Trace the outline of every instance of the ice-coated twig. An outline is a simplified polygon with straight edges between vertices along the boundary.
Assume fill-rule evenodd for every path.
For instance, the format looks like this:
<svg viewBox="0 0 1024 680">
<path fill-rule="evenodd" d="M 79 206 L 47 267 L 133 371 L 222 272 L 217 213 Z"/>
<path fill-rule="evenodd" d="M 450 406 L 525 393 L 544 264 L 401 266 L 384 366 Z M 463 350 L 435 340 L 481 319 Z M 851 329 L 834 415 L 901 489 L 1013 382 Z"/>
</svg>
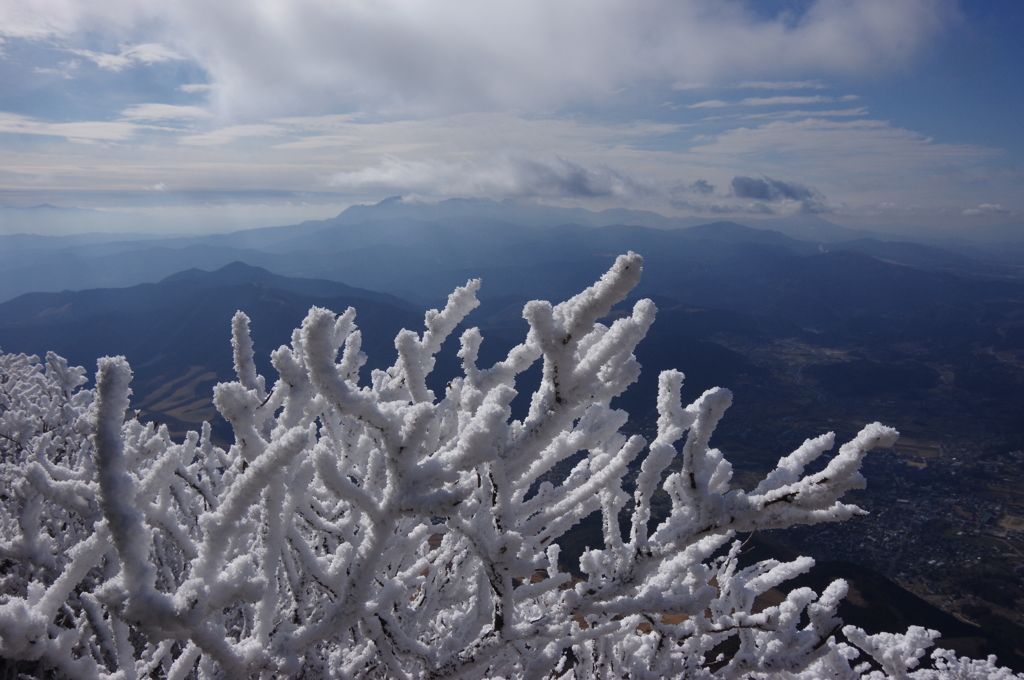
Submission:
<svg viewBox="0 0 1024 680">
<path fill-rule="evenodd" d="M 936 634 L 922 629 L 873 636 L 840 623 L 835 611 L 848 586 L 837 580 L 819 595 L 804 587 L 788 591 L 778 604 L 759 609 L 756 599 L 813 566 L 810 558 L 740 566 L 737 533 L 844 519 L 863 513 L 841 496 L 865 483 L 858 469 L 870 448 L 893 445 L 897 432 L 876 423 L 867 426 L 817 473 L 805 470 L 835 444 L 831 433 L 805 441 L 749 492 L 735 486 L 726 456 L 711 445 L 712 433 L 733 399 L 728 389 L 714 388 L 689 405 L 681 404 L 682 373 L 667 370 L 659 377 L 657 435 L 651 442 L 621 433 L 628 416 L 610 405 L 640 374 L 634 352 L 655 319 L 655 305 L 643 299 L 609 325 L 600 322 L 639 282 L 643 259 L 629 252 L 583 293 L 557 305 L 535 300 L 524 307 L 527 337 L 494 366 L 478 366 L 482 334 L 473 328 L 461 331 L 462 376 L 453 378 L 441 396 L 427 388 L 437 353 L 477 304 L 478 280 L 456 289 L 443 309 L 427 312 L 422 333 L 404 330 L 396 338 L 397 362 L 361 384 L 359 372 L 365 361 L 354 308 L 339 314 L 314 306 L 287 345 L 270 355 L 278 377 L 272 386 L 256 370 L 248 317 L 239 311 L 230 325 L 237 380 L 216 386 L 213 401 L 235 434 L 228 450 L 213 445 L 209 424 L 177 443 L 162 429 L 126 417 L 131 371 L 123 357 L 100 359 L 96 390 L 83 389 L 84 372 L 55 357 L 0 356 L 0 556 L 9 566 L 0 584 L 0 658 L 38 662 L 44 671 L 71 678 L 537 678 L 912 678 L 1013 678 L 993 660 L 964 660 L 943 649 L 924 657 Z M 559 540 L 594 511 L 600 513 L 602 544 L 583 553 L 577 580 L 559 566 Z M 532 396 L 524 419 L 512 419 L 511 401 L 524 390 Z M 672 510 L 653 527 L 655 495 L 665 493 Z M 542 361 L 541 383 L 525 384 L 524 371 Z M 577 461 L 568 474 L 552 474 L 570 457 Z M 632 495 L 623 485 L 636 472 Z"/>
</svg>

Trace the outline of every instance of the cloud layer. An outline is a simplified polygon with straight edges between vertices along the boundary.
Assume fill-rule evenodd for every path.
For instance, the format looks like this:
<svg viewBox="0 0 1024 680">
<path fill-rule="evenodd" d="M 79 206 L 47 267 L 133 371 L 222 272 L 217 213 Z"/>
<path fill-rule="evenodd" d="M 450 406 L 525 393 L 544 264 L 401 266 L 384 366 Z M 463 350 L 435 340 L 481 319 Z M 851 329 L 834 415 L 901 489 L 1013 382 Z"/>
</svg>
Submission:
<svg viewBox="0 0 1024 680">
<path fill-rule="evenodd" d="M 577 162 L 554 155 L 536 156 L 520 152 L 504 154 L 484 159 L 480 162 L 462 161 L 409 161 L 387 156 L 376 166 L 336 174 L 327 180 L 330 186 L 348 189 L 384 189 L 433 195 L 514 198 L 552 197 L 557 198 L 585 198 L 612 197 L 628 199 L 660 193 L 653 183 L 607 167 L 589 168 Z"/>
<path fill-rule="evenodd" d="M 760 179 L 738 176 L 733 178 L 731 184 L 734 195 L 740 198 L 748 198 L 763 201 L 793 200 L 798 201 L 808 200 L 816 197 L 817 192 L 810 188 L 797 183 L 786 182 L 766 177 Z"/>
<path fill-rule="evenodd" d="M 189 58 L 205 70 L 221 110 L 232 114 L 283 113 L 338 107 L 425 108 L 436 111 L 497 109 L 545 110 L 583 101 L 602 101 L 621 88 L 648 82 L 712 82 L 738 78 L 781 90 L 808 85 L 808 81 L 770 81 L 757 78 L 795 70 L 824 76 L 904 68 L 945 29 L 954 16 L 953 0 L 862 0 L 858 2 L 815 0 L 800 17 L 758 18 L 739 1 L 657 0 L 640 4 L 623 0 L 523 0 L 513 3 L 483 3 L 472 0 L 385 0 L 369 3 L 322 0 L 267 0 L 256 4 L 243 0 L 138 3 L 122 0 L 88 4 L 75 0 L 8 0 L 0 5 L 0 36 L 66 41 L 71 52 L 109 70 L 124 69 L 136 64 Z M 109 35 L 138 36 L 144 40 L 104 50 L 79 44 L 100 27 Z"/>
<path fill-rule="evenodd" d="M 915 79 L 965 20 L 954 0 L 802 0 L 776 12 L 750 0 L 522 0 L 507 4 L 471 0 L 220 0 L 104 0 L 2 0 L 0 4 L 0 197 L 46 191 L 126 196 L 135 191 L 151 202 L 208 191 L 270 196 L 275 191 L 328 193 L 342 200 L 367 201 L 390 195 L 511 197 L 596 208 L 626 205 L 665 211 L 745 215 L 805 212 L 908 214 L 916 210 L 952 215 L 966 223 L 1021 214 L 1020 152 L 1003 154 L 999 143 L 960 134 L 971 125 L 941 129 L 928 102 L 909 101 L 895 83 L 925 87 Z M 988 109 L 965 97 L 975 127 Z"/>
</svg>

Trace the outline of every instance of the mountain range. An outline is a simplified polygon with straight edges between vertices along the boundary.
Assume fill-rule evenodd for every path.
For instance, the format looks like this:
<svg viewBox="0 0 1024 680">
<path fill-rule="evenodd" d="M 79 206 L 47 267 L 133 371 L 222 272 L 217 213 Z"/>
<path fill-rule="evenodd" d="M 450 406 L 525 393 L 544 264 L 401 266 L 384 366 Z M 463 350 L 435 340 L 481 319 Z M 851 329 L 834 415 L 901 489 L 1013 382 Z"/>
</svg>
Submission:
<svg viewBox="0 0 1024 680">
<path fill-rule="evenodd" d="M 482 328 L 481 365 L 497 361 L 525 336 L 524 303 L 539 298 L 560 302 L 594 282 L 620 253 L 633 250 L 645 256 L 642 283 L 604 322 L 626 313 L 639 296 L 651 298 L 659 308 L 655 324 L 635 353 L 643 369 L 639 381 L 612 404 L 632 414 L 626 429 L 651 435 L 659 371 L 676 367 L 686 374 L 683 397 L 688 402 L 715 384 L 732 388 L 737 400 L 714 437 L 729 452 L 739 480 L 748 480 L 812 434 L 834 429 L 841 439 L 876 417 L 899 427 L 908 461 L 924 452 L 967 451 L 982 458 L 1024 448 L 1024 280 L 1011 252 L 1001 257 L 844 229 L 813 216 L 752 225 L 676 220 L 637 211 L 592 212 L 486 201 L 449 201 L 427 206 L 392 199 L 373 206 L 356 206 L 329 220 L 209 236 L 145 238 L 96 234 L 71 237 L 0 236 L 0 348 L 7 352 L 58 353 L 92 372 L 97 356 L 123 354 L 134 368 L 132 405 L 141 420 L 166 424 L 177 436 L 208 419 L 221 443 L 230 440 L 230 430 L 212 408 L 212 385 L 234 378 L 229 323 L 237 309 L 250 316 L 258 370 L 274 381 L 269 352 L 287 342 L 313 304 L 340 312 L 355 306 L 368 360 L 361 379 L 395 361 L 394 337 L 401 328 L 422 331 L 424 311 L 471 278 L 481 278 L 480 305 L 462 324 Z M 459 328 L 441 351 L 430 385 L 438 393 L 460 371 L 456 353 Z M 521 418 L 540 370 L 536 365 L 521 376 L 512 415 Z M 1014 579 L 1012 569 L 999 562 L 1000 578 Z"/>
<path fill-rule="evenodd" d="M 860 252 L 891 262 L 974 277 L 1015 278 L 1022 270 L 1011 249 L 1003 248 L 994 253 L 960 244 L 958 252 L 925 243 L 913 243 L 883 234 L 846 229 L 813 215 L 757 220 L 745 225 L 694 218 L 667 218 L 652 212 L 621 209 L 600 212 L 484 200 L 453 199 L 431 205 L 388 199 L 372 206 L 353 206 L 329 220 L 203 236 L 156 237 L 140 234 L 85 234 L 52 238 L 22 234 L 0 236 L 0 302 L 30 292 L 119 287 L 155 282 L 189 268 L 212 270 L 238 260 L 286 276 L 328 279 L 436 304 L 462 275 L 503 267 L 530 277 L 535 267 L 584 254 L 616 254 L 631 249 L 651 257 L 655 252 L 671 253 L 682 266 L 721 259 L 741 245 L 773 246 L 800 255 L 839 250 Z M 503 295 L 496 280 L 482 295 Z"/>
<path fill-rule="evenodd" d="M 485 328 L 497 355 L 523 338 L 522 304 L 534 298 L 561 301 L 585 288 L 608 268 L 616 255 L 632 250 L 645 256 L 644 276 L 634 295 L 654 298 L 661 309 L 658 322 L 640 351 L 649 367 L 641 381 L 653 380 L 659 369 L 678 365 L 686 343 L 714 341 L 701 351 L 716 358 L 707 379 L 755 373 L 757 367 L 734 350 L 788 339 L 860 354 L 811 368 L 805 375 L 836 395 L 863 394 L 899 377 L 928 386 L 941 379 L 1009 404 L 1007 396 L 1022 394 L 1022 371 L 1008 354 L 1024 348 L 1024 283 L 1015 269 L 926 244 L 881 239 L 845 230 L 814 216 L 774 223 L 795 232 L 856 238 L 834 242 L 802 240 L 778 231 L 725 222 L 694 224 L 641 211 L 615 210 L 603 213 L 481 200 L 454 200 L 422 205 L 391 198 L 373 206 L 353 206 L 334 219 L 208 236 L 118 240 L 89 237 L 0 237 L 11 248 L 0 250 L 0 289 L 11 297 L 0 305 L 0 346 L 8 351 L 57 352 L 88 366 L 100 355 L 125 353 L 146 381 L 229 379 L 230 359 L 218 328 L 227 329 L 231 313 L 242 308 L 253 318 L 254 334 L 265 355 L 288 338 L 312 303 L 342 309 L 353 303 L 365 318 L 381 319 L 370 362 L 389 363 L 394 332 L 403 327 L 419 329 L 425 307 L 442 305 L 449 291 L 473 278 L 482 278 L 481 306 L 467 322 Z M 169 421 L 181 410 L 152 402 L 147 407 Z M 206 417 L 212 413 L 195 390 L 190 401 Z M 883 375 L 892 380 L 853 380 L 850 375 Z"/>
<path fill-rule="evenodd" d="M 203 420 L 212 421 L 218 434 L 226 437 L 227 431 L 212 407 L 212 385 L 234 378 L 230 341 L 230 321 L 237 309 L 249 315 L 259 371 L 273 378 L 269 352 L 288 341 L 311 306 L 316 305 L 339 311 L 355 306 L 368 360 L 362 378 L 367 379 L 370 370 L 390 366 L 396 357 L 393 340 L 400 329 L 422 330 L 424 309 L 392 296 L 329 281 L 283 277 L 237 261 L 213 272 L 186 270 L 154 284 L 141 284 L 127 288 L 26 294 L 0 305 L 0 346 L 4 351 L 42 354 L 51 349 L 76 364 L 93 367 L 98 356 L 122 354 L 128 358 L 135 372 L 133 405 L 144 419 L 168 424 L 176 434 L 198 427 Z M 654 334 L 639 354 L 653 376 L 682 354 L 689 357 L 682 366 L 690 371 L 692 395 L 746 371 L 756 370 L 741 356 L 724 347 L 665 329 Z M 480 358 L 482 363 L 499 361 L 523 336 L 522 304 L 509 298 L 493 298 L 484 302 L 465 323 L 483 328 L 486 337 Z M 449 340 L 440 355 L 430 386 L 439 391 L 458 372 L 457 333 Z M 653 392 L 645 380 L 620 401 L 627 410 L 650 409 Z M 526 391 L 513 407 L 520 417 L 528 406 Z M 523 376 L 524 382 L 539 381 L 539 366 Z"/>
</svg>

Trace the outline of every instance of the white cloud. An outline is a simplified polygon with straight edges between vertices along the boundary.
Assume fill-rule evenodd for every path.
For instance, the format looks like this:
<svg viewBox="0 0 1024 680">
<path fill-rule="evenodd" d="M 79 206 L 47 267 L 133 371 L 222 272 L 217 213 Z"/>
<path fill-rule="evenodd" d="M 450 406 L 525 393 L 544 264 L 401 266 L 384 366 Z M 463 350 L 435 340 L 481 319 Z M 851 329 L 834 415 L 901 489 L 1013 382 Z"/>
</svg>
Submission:
<svg viewBox="0 0 1024 680">
<path fill-rule="evenodd" d="M 66 123 L 49 123 L 25 116 L 15 114 L 0 112 L 0 133 L 23 134 L 62 137 L 77 141 L 123 141 L 135 135 L 140 127 L 128 122 L 87 121 Z"/>
<path fill-rule="evenodd" d="M 742 106 L 766 106 L 789 105 L 801 105 L 817 103 L 829 103 L 839 101 L 851 101 L 859 98 L 855 95 L 847 95 L 837 99 L 832 97 L 822 96 L 778 96 L 763 98 L 752 97 L 744 99 L 737 103 Z"/>
<path fill-rule="evenodd" d="M 97 8 L 86 7 L 84 3 L 67 0 L 40 0 L 36 2 L 29 0 L 13 0 L 0 3 L 0 36 L 15 38 L 40 39 L 63 35 L 74 31 L 87 22 L 86 15 L 93 13 Z"/>
<path fill-rule="evenodd" d="M 893 126 L 884 121 L 866 119 L 846 120 L 807 118 L 802 120 L 780 120 L 755 127 L 739 127 L 700 141 L 689 150 L 691 163 L 702 157 L 705 163 L 722 167 L 751 168 L 750 174 L 788 175 L 795 181 L 812 183 L 833 199 L 856 205 L 875 205 L 887 202 L 903 206 L 917 204 L 934 208 L 955 209 L 957 214 L 983 187 L 1005 204 L 1002 197 L 1014 195 L 1013 185 L 996 187 L 995 181 L 980 185 L 965 180 L 975 170 L 998 161 L 1005 154 L 1002 150 L 967 144 L 943 144 L 916 132 Z"/>
<path fill-rule="evenodd" d="M 773 112 L 781 119 L 721 130 L 721 121 L 711 130 L 660 123 L 603 124 L 571 115 L 557 118 L 494 113 L 380 121 L 357 114 L 280 118 L 262 124 L 236 125 L 184 135 L 147 136 L 150 126 L 128 120 L 80 124 L 49 123 L 10 114 L 0 117 L 0 131 L 108 142 L 142 139 L 145 146 L 112 144 L 88 150 L 65 149 L 58 158 L 51 148 L 9 147 L 0 157 L 0 177 L 6 186 L 26 185 L 45 175 L 47 186 L 149 187 L 162 183 L 179 191 L 191 188 L 252 191 L 271 187 L 296 191 L 323 189 L 328 177 L 333 189 L 370 200 L 383 195 L 417 193 L 430 196 L 524 196 L 597 208 L 629 203 L 657 210 L 672 209 L 672 187 L 700 180 L 725 188 L 735 176 L 769 176 L 815 187 L 837 205 L 946 205 L 959 216 L 964 208 L 980 204 L 976 194 L 984 189 L 984 203 L 1018 210 L 1020 177 L 994 178 L 977 174 L 999 160 L 1000 151 L 975 146 L 943 144 L 884 122 L 860 118 L 859 108 L 829 116 L 786 118 L 801 112 Z M 693 211 L 708 201 L 724 199 L 717 196 L 686 195 Z M 203 154 L 181 153 L 183 148 L 207 147 Z"/>
<path fill-rule="evenodd" d="M 66 0 L 6 0 L 0 4 L 0 35 L 62 40 L 82 56 L 111 71 L 186 56 L 204 70 L 215 89 L 215 103 L 231 115 L 276 115 L 321 110 L 389 108 L 398 111 L 476 111 L 509 108 L 536 113 L 615 97 L 621 89 L 641 82 L 660 87 L 675 83 L 774 83 L 778 89 L 816 81 L 785 81 L 777 76 L 798 71 L 820 77 L 847 74 L 865 76 L 910 65 L 953 20 L 956 0 L 861 0 L 857 2 L 814 0 L 801 15 L 759 20 L 742 2 L 684 0 L 637 3 L 626 0 L 523 0 L 513 3 L 482 3 L 475 0 L 394 0 L 370 4 L 329 0 L 265 0 L 255 5 L 247 0 L 181 0 L 142 4 L 128 0 L 89 3 Z M 90 31 L 129 37 L 133 45 L 114 55 L 93 51 L 83 44 Z"/>
<path fill-rule="evenodd" d="M 252 124 L 250 125 L 239 125 L 222 128 L 201 134 L 184 136 L 179 139 L 179 143 L 188 146 L 217 146 L 227 144 L 247 137 L 263 137 L 278 136 L 285 133 L 286 129 L 277 125 L 265 124 Z"/>
<path fill-rule="evenodd" d="M 570 117 L 556 118 L 529 118 L 511 113 L 474 113 L 432 118 L 386 121 L 368 120 L 365 116 L 345 115 L 281 118 L 272 120 L 298 139 L 275 143 L 274 149 L 293 150 L 344 146 L 351 153 L 363 156 L 406 155 L 422 158 L 424 153 L 432 155 L 484 156 L 512 148 L 557 149 L 566 155 L 577 156 L 581 153 L 600 155 L 616 149 L 628 148 L 634 144 L 679 132 L 684 125 L 641 121 L 624 124 L 602 124 Z"/>
<path fill-rule="evenodd" d="M 275 119 L 266 127 L 233 126 L 184 136 L 147 136 L 150 126 L 127 122 L 118 124 L 136 127 L 144 144 L 128 146 L 110 145 L 87 150 L 64 147 L 55 157 L 54 147 L 23 147 L 21 151 L 0 153 L 0 187 L 24 186 L 45 181 L 49 187 L 90 187 L 96 190 L 164 184 L 175 191 L 197 189 L 205 191 L 324 190 L 324 178 L 376 168 L 388 154 L 407 166 L 441 169 L 449 187 L 493 186 L 497 196 L 527 194 L 584 196 L 575 200 L 609 208 L 640 194 L 648 181 L 673 185 L 681 179 L 691 182 L 702 177 L 680 167 L 673 151 L 642 151 L 636 146 L 657 144 L 664 136 L 677 134 L 683 126 L 649 122 L 603 125 L 570 117 L 549 119 L 492 113 L 414 120 L 368 121 L 358 116 L 322 116 Z M 413 188 L 389 188 L 384 181 L 370 182 L 374 174 L 368 171 L 342 182 L 352 189 L 346 193 L 372 200 L 383 195 L 412 192 L 431 193 L 426 180 L 411 183 Z M 465 174 L 481 168 L 491 179 L 473 186 L 470 177 L 459 179 L 454 174 L 460 167 Z M 552 189 L 526 180 L 530 176 L 551 178 Z M 570 191 L 573 176 L 582 190 Z M 182 152 L 204 146 L 202 153 Z M 529 159 L 539 158 L 531 172 Z M 557 154 L 565 163 L 549 160 Z"/>
<path fill-rule="evenodd" d="M 819 117 L 851 117 L 867 115 L 868 111 L 867 107 L 856 107 L 858 108 L 814 111 L 802 110 L 789 110 L 739 115 L 739 120 L 778 119 Z"/>
<path fill-rule="evenodd" d="M 660 193 L 653 183 L 608 167 L 591 168 L 569 159 L 554 155 L 540 156 L 519 152 L 502 154 L 474 162 L 469 160 L 445 161 L 434 159 L 415 161 L 385 156 L 377 166 L 336 174 L 328 179 L 329 186 L 351 189 L 382 189 L 434 196 L 530 197 L 573 198 L 617 197 L 626 199 Z"/>
<path fill-rule="evenodd" d="M 120 112 L 123 119 L 130 120 L 173 120 L 210 118 L 212 114 L 203 108 L 194 106 L 183 106 L 155 103 L 147 103 L 133 106 Z"/>
<path fill-rule="evenodd" d="M 975 208 L 963 209 L 962 214 L 966 216 L 974 216 L 998 214 L 1008 214 L 1012 212 L 999 204 L 982 204 Z"/>
<path fill-rule="evenodd" d="M 178 90 L 188 93 L 193 93 L 208 92 L 212 90 L 214 86 L 207 84 L 183 84 L 178 87 Z"/>
<path fill-rule="evenodd" d="M 99 67 L 110 71 L 119 72 L 128 67 L 142 64 L 149 65 L 166 61 L 177 60 L 184 60 L 184 57 L 173 50 L 157 43 L 148 43 L 122 48 L 118 54 L 111 54 L 81 49 L 70 49 L 69 51 L 92 61 Z"/>
<path fill-rule="evenodd" d="M 998 150 L 966 144 L 938 144 L 932 138 L 876 120 L 839 121 L 813 118 L 800 121 L 776 121 L 754 128 L 740 127 L 715 136 L 710 143 L 695 146 L 689 151 L 703 155 L 729 156 L 769 154 L 779 160 L 799 158 L 802 162 L 818 160 L 858 169 L 875 166 L 881 171 L 888 167 L 913 168 L 941 168 L 974 163 L 1001 154 Z"/>
<path fill-rule="evenodd" d="M 821 103 L 847 102 L 859 99 L 858 95 L 846 95 L 838 98 L 819 95 L 813 96 L 785 96 L 763 97 L 749 97 L 737 102 L 728 102 L 720 100 L 709 100 L 687 105 L 686 108 L 696 109 L 703 108 L 720 108 L 732 106 L 758 106 L 801 105 Z"/>
<path fill-rule="evenodd" d="M 58 75 L 68 79 L 72 78 L 79 68 L 81 64 L 80 60 L 74 59 L 59 62 L 58 68 L 36 67 L 32 69 L 34 73 L 49 75 Z"/>
<path fill-rule="evenodd" d="M 355 135 L 314 135 L 294 141 L 277 144 L 273 147 L 282 150 L 305 150 L 338 147 L 351 148 L 359 146 L 364 140 L 360 137 Z M 432 145 L 430 144 L 421 144 L 413 146 L 423 147 Z M 411 150 L 410 145 L 405 145 L 405 150 Z"/>
<path fill-rule="evenodd" d="M 819 81 L 813 80 L 809 81 L 745 81 L 734 86 L 739 89 L 789 90 L 810 89 L 827 89 L 825 85 Z"/>
</svg>

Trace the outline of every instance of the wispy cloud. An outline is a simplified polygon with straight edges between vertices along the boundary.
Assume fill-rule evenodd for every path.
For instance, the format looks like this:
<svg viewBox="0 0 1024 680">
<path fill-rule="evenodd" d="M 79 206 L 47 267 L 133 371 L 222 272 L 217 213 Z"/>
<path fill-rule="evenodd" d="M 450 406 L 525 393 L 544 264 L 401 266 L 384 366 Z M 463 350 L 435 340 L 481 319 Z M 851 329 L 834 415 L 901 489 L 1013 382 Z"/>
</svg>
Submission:
<svg viewBox="0 0 1024 680">
<path fill-rule="evenodd" d="M 275 118 L 272 123 L 287 129 L 292 138 L 274 144 L 275 149 L 296 150 L 346 146 L 352 153 L 377 157 L 385 155 L 422 155 L 426 152 L 433 156 L 448 154 L 478 157 L 495 154 L 507 149 L 524 148 L 552 149 L 558 146 L 566 150 L 565 155 L 575 155 L 583 148 L 599 154 L 616 147 L 627 148 L 636 143 L 679 132 L 684 126 L 679 124 L 638 121 L 620 124 L 605 124 L 568 117 L 543 118 L 497 112 L 387 121 L 378 121 L 359 115 L 339 115 Z"/>
<path fill-rule="evenodd" d="M 129 122 L 88 121 L 64 123 L 51 123 L 15 114 L 0 112 L 0 133 L 23 134 L 61 137 L 73 140 L 114 142 L 127 140 L 138 132 L 139 126 Z"/>
<path fill-rule="evenodd" d="M 744 114 L 737 117 L 738 120 L 775 119 L 805 118 L 816 117 L 851 117 L 867 115 L 868 111 L 867 107 L 858 107 L 850 109 L 822 110 L 818 111 L 802 110 L 789 110 Z"/>
<path fill-rule="evenodd" d="M 763 98 L 754 97 L 741 100 L 737 105 L 746 106 L 767 106 L 790 105 L 801 105 L 817 103 L 825 103 L 853 101 L 859 98 L 857 95 L 846 95 L 839 98 L 823 96 L 778 96 Z"/>
<path fill-rule="evenodd" d="M 477 162 L 432 160 L 410 161 L 392 157 L 384 157 L 379 165 L 354 171 L 335 174 L 328 181 L 329 186 L 353 189 L 380 188 L 438 196 L 540 197 L 571 198 L 615 197 L 626 198 L 655 194 L 658 190 L 648 182 L 623 172 L 606 167 L 592 168 L 556 155 L 538 156 L 522 153 L 507 153 Z"/>
<path fill-rule="evenodd" d="M 121 115 L 123 119 L 136 121 L 141 120 L 182 120 L 211 118 L 212 114 L 203 108 L 194 106 L 184 106 L 154 103 L 136 105 L 122 111 Z"/>
<path fill-rule="evenodd" d="M 65 35 L 76 30 L 85 20 L 84 15 L 90 11 L 80 3 L 70 2 L 57 1 L 45 8 L 29 1 L 14 1 L 0 3 L 0 41 L 3 37 L 35 40 Z"/>
<path fill-rule="evenodd" d="M 687 108 L 695 109 L 708 108 L 721 108 L 733 106 L 743 106 L 747 107 L 758 106 L 787 106 L 826 103 L 845 102 L 857 100 L 859 96 L 850 94 L 839 97 L 834 97 L 818 95 L 812 96 L 796 96 L 784 95 L 769 97 L 748 97 L 736 102 L 728 102 L 720 100 L 708 100 L 687 105 Z"/>
<path fill-rule="evenodd" d="M 165 46 L 155 43 L 148 43 L 122 48 L 118 54 L 111 54 L 81 49 L 69 49 L 70 52 L 94 62 L 98 67 L 115 72 L 119 72 L 128 67 L 143 64 L 149 65 L 166 61 L 177 60 L 185 60 L 184 56 Z"/>
<path fill-rule="evenodd" d="M 935 169 L 966 165 L 1001 155 L 1000 150 L 965 144 L 941 144 L 919 133 L 895 127 L 884 121 L 868 120 L 841 121 L 818 118 L 809 118 L 799 121 L 776 121 L 753 128 L 743 127 L 729 130 L 691 148 L 690 152 L 717 158 L 771 154 L 779 164 L 785 160 L 827 164 L 830 168 L 842 166 L 849 171 L 861 171 L 870 169 L 899 168 L 903 170 L 928 168 Z"/>
<path fill-rule="evenodd" d="M 238 125 L 222 128 L 201 134 L 183 136 L 178 140 L 180 144 L 190 146 L 221 146 L 244 138 L 255 137 L 269 137 L 283 135 L 288 131 L 281 126 L 269 124 L 254 124 L 250 125 Z"/>
<path fill-rule="evenodd" d="M 734 86 L 739 89 L 789 90 L 812 89 L 825 89 L 828 87 L 820 81 L 814 80 L 808 80 L 804 81 L 744 81 Z"/>
<path fill-rule="evenodd" d="M 707 196 L 713 194 L 715 190 L 714 186 L 704 179 L 699 179 L 688 185 L 681 183 L 672 190 L 672 194 L 693 194 L 703 196 Z"/>
<path fill-rule="evenodd" d="M 674 208 L 700 214 L 708 214 L 720 216 L 729 215 L 750 215 L 762 217 L 770 215 L 787 214 L 794 211 L 779 207 L 772 207 L 760 201 L 748 202 L 724 202 L 720 201 L 714 202 L 696 202 L 685 200 L 673 200 L 669 202 Z"/>
<path fill-rule="evenodd" d="M 738 197 L 754 199 L 763 201 L 792 200 L 802 200 L 814 198 L 817 192 L 811 188 L 794 182 L 786 182 L 768 177 L 756 178 L 737 176 L 731 182 L 733 194 Z"/>
<path fill-rule="evenodd" d="M 406 111 L 484 111 L 510 107 L 529 112 L 548 111 L 573 104 L 601 101 L 639 83 L 716 84 L 726 86 L 740 72 L 764 89 L 816 88 L 816 80 L 791 81 L 774 78 L 779 73 L 800 72 L 823 76 L 892 72 L 914 62 L 956 18 L 956 0 L 864 0 L 854 3 L 817 0 L 807 5 L 796 23 L 785 17 L 758 18 L 754 13 L 739 11 L 734 3 L 710 3 L 703 0 L 637 4 L 628 0 L 595 0 L 582 16 L 575 0 L 521 0 L 515 3 L 481 3 L 470 0 L 443 0 L 425 5 L 414 0 L 364 4 L 310 0 L 265 0 L 255 12 L 248 0 L 222 0 L 212 12 L 208 0 L 148 3 L 48 0 L 44 9 L 36 0 L 7 0 L 0 4 L 0 36 L 52 39 L 104 69 L 116 72 L 135 65 L 187 58 L 208 76 L 225 111 L 282 116 L 315 108 L 387 108 Z M 112 53 L 91 50 L 85 37 L 99 32 L 145 39 Z"/>
<path fill-rule="evenodd" d="M 58 63 L 57 67 L 33 67 L 33 73 L 48 75 L 58 75 L 68 79 L 72 78 L 82 64 L 79 59 L 70 59 Z"/>
<path fill-rule="evenodd" d="M 863 205 L 889 202 L 904 206 L 917 204 L 954 209 L 958 215 L 979 189 L 1000 187 L 997 197 L 1012 196 L 1013 181 L 986 179 L 982 184 L 966 182 L 964 178 L 1005 156 L 1005 151 L 975 145 L 941 143 L 917 132 L 893 126 L 884 121 L 865 119 L 846 120 L 809 117 L 802 120 L 780 120 L 753 127 L 739 127 L 699 140 L 690 149 L 692 162 L 703 157 L 705 163 L 721 167 L 750 167 L 755 173 L 736 173 L 747 176 L 766 171 L 774 175 L 781 172 L 798 173 L 793 179 L 812 178 L 823 193 Z"/>
<path fill-rule="evenodd" d="M 313 135 L 296 140 L 273 145 L 275 149 L 284 150 L 297 150 L 295 151 L 330 148 L 351 148 L 359 146 L 364 140 L 360 137 L 355 135 Z M 407 150 L 417 147 L 431 146 L 430 144 L 423 143 L 415 145 L 406 145 Z"/>
<path fill-rule="evenodd" d="M 1012 212 L 999 204 L 982 204 L 975 208 L 963 209 L 962 214 L 966 216 L 975 216 L 999 214 L 1008 214 Z"/>
</svg>

